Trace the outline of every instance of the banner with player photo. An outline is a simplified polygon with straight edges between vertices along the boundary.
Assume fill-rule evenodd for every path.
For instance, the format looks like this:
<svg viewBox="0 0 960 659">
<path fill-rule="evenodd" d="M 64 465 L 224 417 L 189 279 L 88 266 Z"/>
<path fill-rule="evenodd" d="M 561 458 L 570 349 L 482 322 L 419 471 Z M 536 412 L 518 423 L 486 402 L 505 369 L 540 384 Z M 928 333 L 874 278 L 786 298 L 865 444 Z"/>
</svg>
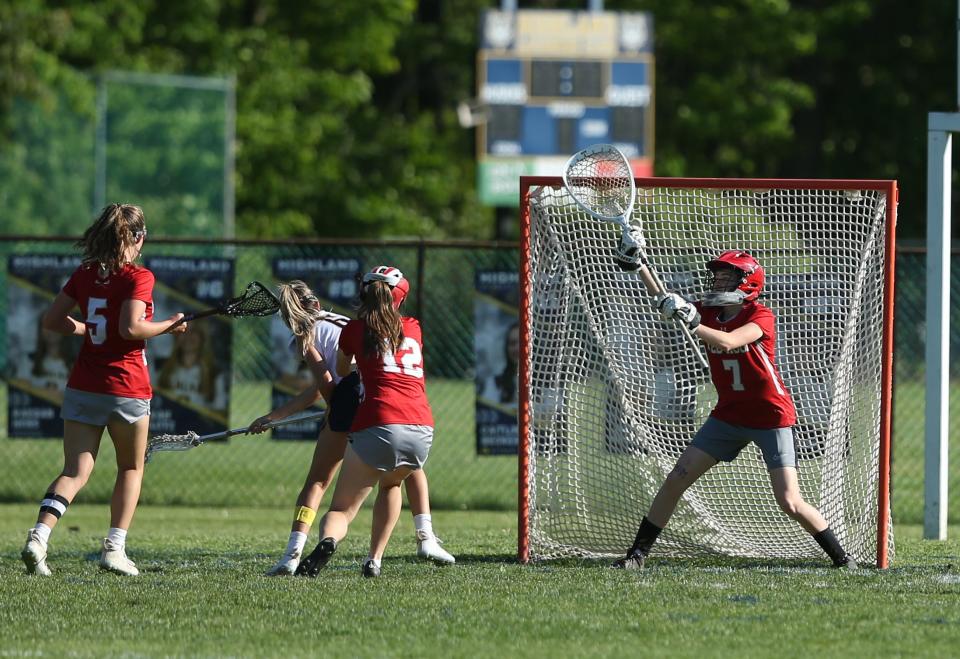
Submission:
<svg viewBox="0 0 960 659">
<path fill-rule="evenodd" d="M 228 404 L 230 399 L 233 327 L 230 318 L 216 315 L 190 322 L 187 332 L 175 335 L 165 334 L 151 339 L 147 346 L 147 359 L 154 391 L 151 407 L 150 435 L 166 433 L 175 434 L 193 430 L 200 435 L 220 432 L 228 428 Z M 234 296 L 233 284 L 235 264 L 230 258 L 154 257 L 145 259 L 145 265 L 155 274 L 154 303 L 154 319 L 159 320 L 178 312 L 188 313 L 214 307 L 223 300 Z"/>
<path fill-rule="evenodd" d="M 476 442 L 477 453 L 483 455 L 515 455 L 518 450 L 518 410 L 519 396 L 518 369 L 520 344 L 518 314 L 518 271 L 491 270 L 477 272 L 475 276 L 474 321 L 475 326 Z"/>
<path fill-rule="evenodd" d="M 8 257 L 7 300 L 7 377 L 8 434 L 9 438 L 62 438 L 63 430 L 60 409 L 67 380 L 83 340 L 81 336 L 66 336 L 41 328 L 42 315 L 81 262 L 78 256 L 33 254 Z"/>
<path fill-rule="evenodd" d="M 361 259 L 353 257 L 293 257 L 274 259 L 271 267 L 276 281 L 287 282 L 294 279 L 304 281 L 316 294 L 323 309 L 349 316 L 354 316 L 351 304 L 358 294 L 358 282 L 363 269 Z M 300 357 L 290 346 L 292 335 L 278 314 L 271 321 L 271 354 L 273 358 L 272 409 L 279 407 L 312 383 L 313 377 Z M 272 438 L 278 440 L 315 440 L 318 436 L 322 420 L 293 423 L 273 429 Z M 316 410 L 324 411 L 325 405 L 322 399 L 316 403 Z"/>
</svg>

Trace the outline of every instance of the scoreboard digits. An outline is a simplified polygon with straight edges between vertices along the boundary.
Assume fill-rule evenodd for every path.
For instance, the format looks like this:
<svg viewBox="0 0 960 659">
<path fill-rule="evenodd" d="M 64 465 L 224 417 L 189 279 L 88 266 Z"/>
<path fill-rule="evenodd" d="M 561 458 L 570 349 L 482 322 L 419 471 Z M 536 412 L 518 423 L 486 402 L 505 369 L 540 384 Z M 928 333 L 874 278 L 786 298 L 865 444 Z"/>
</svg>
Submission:
<svg viewBox="0 0 960 659">
<path fill-rule="evenodd" d="M 482 202 L 493 205 L 517 205 L 519 174 L 559 175 L 566 158 L 577 150 L 598 142 L 611 142 L 627 155 L 637 175 L 652 175 L 653 149 L 653 87 L 652 18 L 646 13 L 524 10 L 509 12 L 489 10 L 483 13 L 481 24 L 481 49 L 478 53 L 478 97 L 487 110 L 487 121 L 478 129 L 479 191 Z"/>
</svg>

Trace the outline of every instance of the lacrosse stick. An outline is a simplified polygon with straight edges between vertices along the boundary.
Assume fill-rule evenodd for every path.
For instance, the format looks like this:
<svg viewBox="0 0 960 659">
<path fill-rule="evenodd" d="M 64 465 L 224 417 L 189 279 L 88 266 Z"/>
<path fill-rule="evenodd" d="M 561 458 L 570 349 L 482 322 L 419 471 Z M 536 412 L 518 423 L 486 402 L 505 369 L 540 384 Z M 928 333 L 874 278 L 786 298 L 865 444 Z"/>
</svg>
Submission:
<svg viewBox="0 0 960 659">
<path fill-rule="evenodd" d="M 177 324 L 213 315 L 223 315 L 231 317 L 267 316 L 277 313 L 281 305 L 276 295 L 263 284 L 257 281 L 252 281 L 241 296 L 222 301 L 219 305 L 213 308 L 186 314 Z"/>
<path fill-rule="evenodd" d="M 201 445 L 208 441 L 228 438 L 235 435 L 249 434 L 248 426 L 205 435 L 199 435 L 193 431 L 178 435 L 166 434 L 155 436 L 149 439 L 146 451 L 145 461 L 149 462 L 154 452 L 161 451 L 185 451 Z M 310 421 L 323 418 L 326 413 L 313 413 L 307 415 L 289 418 L 265 423 L 263 428 L 268 429 L 302 421 Z"/>
<path fill-rule="evenodd" d="M 568 192 L 580 208 L 593 218 L 616 224 L 624 232 L 640 232 L 639 224 L 632 227 L 630 221 L 636 198 L 636 187 L 632 170 L 626 157 L 614 146 L 607 144 L 598 144 L 587 148 L 573 155 L 566 163 L 563 174 L 563 183 Z M 648 262 L 638 271 L 649 293 L 662 296 L 666 291 L 661 279 Z M 699 347 L 699 343 L 684 322 L 675 317 L 678 325 L 704 368 L 708 368 L 708 364 Z"/>
</svg>

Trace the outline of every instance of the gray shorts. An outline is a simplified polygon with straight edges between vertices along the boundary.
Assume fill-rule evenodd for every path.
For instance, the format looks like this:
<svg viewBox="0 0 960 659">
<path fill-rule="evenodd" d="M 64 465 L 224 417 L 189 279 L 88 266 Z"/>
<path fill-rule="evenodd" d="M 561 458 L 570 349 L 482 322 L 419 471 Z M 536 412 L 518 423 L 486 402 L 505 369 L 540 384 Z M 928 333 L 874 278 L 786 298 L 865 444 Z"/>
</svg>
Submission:
<svg viewBox="0 0 960 659">
<path fill-rule="evenodd" d="M 786 467 L 796 467 L 796 462 L 793 433 L 790 427 L 770 429 L 756 429 L 731 425 L 710 416 L 693 439 L 692 445 L 705 452 L 717 460 L 728 462 L 733 461 L 744 447 L 751 442 L 757 444 L 761 451 L 768 470 Z"/>
<path fill-rule="evenodd" d="M 422 468 L 428 456 L 432 443 L 434 429 L 430 426 L 399 424 L 392 424 L 383 426 L 374 426 L 349 434 L 348 438 L 353 449 L 364 463 L 378 470 L 388 472 L 402 466 L 410 467 L 415 470 Z"/>
<path fill-rule="evenodd" d="M 98 394 L 76 390 L 68 387 L 65 392 L 61 410 L 61 418 L 65 420 L 74 421 L 96 426 L 106 426 L 111 417 L 133 424 L 142 418 L 150 415 L 150 399 L 141 399 L 121 397 L 107 394 Z"/>
</svg>

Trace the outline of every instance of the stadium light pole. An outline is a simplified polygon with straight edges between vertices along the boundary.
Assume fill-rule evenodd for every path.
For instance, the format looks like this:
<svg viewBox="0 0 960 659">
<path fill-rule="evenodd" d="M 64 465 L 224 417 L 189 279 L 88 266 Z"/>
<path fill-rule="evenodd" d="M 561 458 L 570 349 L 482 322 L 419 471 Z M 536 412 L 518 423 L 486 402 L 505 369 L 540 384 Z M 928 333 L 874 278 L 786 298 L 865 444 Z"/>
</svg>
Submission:
<svg viewBox="0 0 960 659">
<path fill-rule="evenodd" d="M 948 502 L 950 317 L 951 224 L 952 134 L 960 131 L 960 112 L 946 113 L 930 112 L 928 116 L 927 214 L 926 355 L 925 463 L 924 472 L 924 538 L 943 540 L 947 537 Z M 960 110 L 960 23 L 958 19 L 957 50 L 957 109 Z M 960 1 L 957 1 L 957 13 L 960 20 Z"/>
</svg>

